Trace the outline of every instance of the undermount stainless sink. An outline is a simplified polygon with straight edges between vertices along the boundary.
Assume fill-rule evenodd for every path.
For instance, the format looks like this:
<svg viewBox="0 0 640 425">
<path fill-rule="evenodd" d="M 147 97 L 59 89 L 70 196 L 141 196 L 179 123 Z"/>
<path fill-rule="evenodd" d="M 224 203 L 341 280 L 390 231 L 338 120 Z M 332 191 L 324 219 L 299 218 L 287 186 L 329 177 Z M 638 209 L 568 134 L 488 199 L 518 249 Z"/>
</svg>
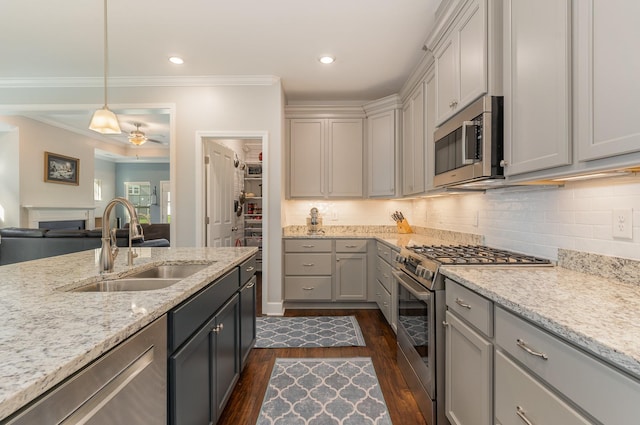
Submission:
<svg viewBox="0 0 640 425">
<path fill-rule="evenodd" d="M 152 278 L 120 278 L 122 279 L 107 280 L 81 286 L 77 288 L 70 290 L 70 292 L 109 292 L 132 291 L 146 291 L 166 288 L 180 281 L 182 279 Z"/>
<path fill-rule="evenodd" d="M 109 292 L 132 291 L 148 291 L 166 288 L 200 271 L 209 266 L 209 264 L 176 264 L 172 265 L 161 265 L 142 271 L 133 273 L 118 279 L 113 279 L 90 283 L 70 290 L 68 292 Z"/>
<path fill-rule="evenodd" d="M 141 278 L 164 279 L 168 278 L 172 279 L 176 278 L 181 279 L 185 278 L 200 271 L 209 266 L 209 264 L 176 264 L 174 265 L 160 265 L 147 270 L 127 275 L 126 278 Z"/>
</svg>

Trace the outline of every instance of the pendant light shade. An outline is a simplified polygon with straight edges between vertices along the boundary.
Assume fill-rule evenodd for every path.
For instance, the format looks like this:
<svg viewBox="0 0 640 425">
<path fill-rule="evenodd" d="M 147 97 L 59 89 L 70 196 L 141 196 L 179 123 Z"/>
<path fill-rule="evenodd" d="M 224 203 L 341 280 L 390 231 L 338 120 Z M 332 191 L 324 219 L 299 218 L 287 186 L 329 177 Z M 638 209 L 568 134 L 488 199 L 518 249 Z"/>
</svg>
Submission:
<svg viewBox="0 0 640 425">
<path fill-rule="evenodd" d="M 97 109 L 94 113 L 89 126 L 89 129 L 98 132 L 102 134 L 120 134 L 121 131 L 117 117 L 114 112 L 108 109 L 106 105 L 101 109 Z"/>
<path fill-rule="evenodd" d="M 90 122 L 89 129 L 104 134 L 120 134 L 121 132 L 120 126 L 116 115 L 112 111 L 108 109 L 107 102 L 107 82 L 108 60 L 108 44 L 107 21 L 107 0 L 104 0 L 104 98 L 105 100 L 103 108 L 96 110 Z"/>
</svg>

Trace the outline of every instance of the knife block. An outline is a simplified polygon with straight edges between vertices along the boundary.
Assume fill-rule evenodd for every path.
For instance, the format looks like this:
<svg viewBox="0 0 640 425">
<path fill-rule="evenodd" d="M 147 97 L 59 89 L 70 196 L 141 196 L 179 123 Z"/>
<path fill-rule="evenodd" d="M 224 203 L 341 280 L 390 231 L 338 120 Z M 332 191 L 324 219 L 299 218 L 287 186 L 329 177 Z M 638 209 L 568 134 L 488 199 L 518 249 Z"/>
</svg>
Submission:
<svg viewBox="0 0 640 425">
<path fill-rule="evenodd" d="M 406 219 L 401 220 L 403 221 L 395 222 L 397 223 L 398 233 L 402 234 L 406 234 L 413 233 L 412 229 L 411 228 Z"/>
</svg>

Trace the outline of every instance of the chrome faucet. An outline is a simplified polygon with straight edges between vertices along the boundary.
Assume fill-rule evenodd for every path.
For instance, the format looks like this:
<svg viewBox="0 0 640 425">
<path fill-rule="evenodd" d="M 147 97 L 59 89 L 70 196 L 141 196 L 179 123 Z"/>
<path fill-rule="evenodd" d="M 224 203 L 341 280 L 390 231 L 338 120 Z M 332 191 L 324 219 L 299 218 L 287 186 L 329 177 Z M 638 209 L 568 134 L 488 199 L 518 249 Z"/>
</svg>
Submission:
<svg viewBox="0 0 640 425">
<path fill-rule="evenodd" d="M 143 232 L 138 220 L 137 214 L 135 209 L 131 202 L 124 198 L 120 197 L 116 197 L 107 204 L 104 211 L 102 221 L 102 244 L 100 256 L 100 272 L 111 272 L 114 266 L 114 262 L 119 250 L 117 243 L 116 233 L 117 229 L 110 229 L 110 224 L 109 217 L 112 210 L 118 203 L 123 205 L 126 209 L 130 218 L 128 240 L 129 247 L 128 256 L 128 265 L 133 266 L 133 260 L 138 254 L 133 252 L 132 247 L 132 240 L 143 237 Z"/>
</svg>

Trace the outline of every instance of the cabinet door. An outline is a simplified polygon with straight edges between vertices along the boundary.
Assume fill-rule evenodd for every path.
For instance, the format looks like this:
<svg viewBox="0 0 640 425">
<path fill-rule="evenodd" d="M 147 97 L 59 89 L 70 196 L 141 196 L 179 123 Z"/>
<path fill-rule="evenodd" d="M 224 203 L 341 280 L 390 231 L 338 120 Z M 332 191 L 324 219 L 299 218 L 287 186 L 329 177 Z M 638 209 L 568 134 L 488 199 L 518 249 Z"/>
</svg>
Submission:
<svg viewBox="0 0 640 425">
<path fill-rule="evenodd" d="M 256 334 L 256 283 L 257 279 L 255 276 L 240 290 L 240 354 L 241 370 L 245 366 L 247 358 L 255 342 Z"/>
<path fill-rule="evenodd" d="M 492 424 L 493 362 L 493 347 L 491 343 L 447 310 L 446 315 L 446 326 L 445 361 L 445 409 L 446 415 L 452 425 L 488 425 Z"/>
<path fill-rule="evenodd" d="M 214 365 L 210 349 L 210 341 L 211 329 L 214 325 L 216 319 L 212 319 L 180 349 L 169 358 L 169 378 L 172 383 L 169 393 L 169 403 L 170 425 L 194 425 L 215 423 L 215 417 L 212 417 L 211 392 L 211 379 Z"/>
<path fill-rule="evenodd" d="M 325 120 L 319 119 L 291 119 L 290 124 L 290 197 L 323 197 L 325 189 L 324 185 L 325 171 Z"/>
<path fill-rule="evenodd" d="M 382 197 L 395 195 L 395 174 L 396 168 L 395 163 L 396 159 L 395 155 L 396 145 L 395 134 L 396 128 L 395 111 L 390 111 L 368 118 L 368 193 L 369 197 Z"/>
<path fill-rule="evenodd" d="M 434 133 L 435 132 L 436 102 L 435 91 L 436 93 L 435 75 L 432 74 L 431 76 L 427 77 L 425 84 L 425 109 L 424 113 L 425 121 L 425 162 L 424 166 L 425 170 L 425 190 L 433 189 L 433 181 L 435 173 L 435 164 L 434 160 L 435 156 Z"/>
<path fill-rule="evenodd" d="M 640 151 L 640 134 L 637 123 L 637 105 L 640 98 L 640 86 L 637 79 L 640 74 L 640 55 L 624 46 L 635 46 L 640 38 L 640 27 L 637 22 L 640 11 L 640 2 L 613 0 L 604 2 L 591 0 L 575 1 L 577 17 L 576 52 L 576 67 L 577 89 L 575 106 L 577 110 L 577 125 L 575 126 L 579 160 L 583 161 Z"/>
<path fill-rule="evenodd" d="M 424 147 L 425 143 L 424 136 L 424 82 L 420 84 L 407 100 L 407 102 L 403 108 L 403 195 L 412 195 L 424 192 Z"/>
<path fill-rule="evenodd" d="M 476 0 L 471 2 L 463 14 L 458 28 L 459 54 L 459 78 L 458 95 L 459 103 L 456 109 L 461 109 L 487 92 L 487 18 L 486 0 Z"/>
<path fill-rule="evenodd" d="M 544 0 L 533 2 L 506 0 L 504 12 L 504 62 L 505 118 L 504 124 L 506 175 L 515 175 L 570 164 L 571 160 L 571 77 L 571 29 L 570 0 Z"/>
<path fill-rule="evenodd" d="M 435 64 L 436 92 L 436 124 L 440 124 L 453 115 L 455 108 L 458 103 L 458 96 L 456 88 L 458 83 L 456 52 L 457 34 L 454 33 L 444 40 L 443 44 L 434 52 Z"/>
<path fill-rule="evenodd" d="M 328 179 L 326 193 L 328 197 L 363 197 L 363 119 L 328 119 L 327 124 L 328 137 L 327 162 L 328 169 L 327 173 Z M 312 152 L 307 152 L 308 156 Z"/>
<path fill-rule="evenodd" d="M 336 256 L 336 300 L 367 300 L 367 254 L 342 254 L 338 253 Z"/>
<path fill-rule="evenodd" d="M 214 424 L 219 417 L 239 377 L 240 369 L 239 342 L 240 318 L 239 295 L 237 294 L 215 315 L 215 325 L 211 330 L 211 349 L 214 374 L 212 380 L 213 384 L 212 401 L 212 416 Z"/>
</svg>

